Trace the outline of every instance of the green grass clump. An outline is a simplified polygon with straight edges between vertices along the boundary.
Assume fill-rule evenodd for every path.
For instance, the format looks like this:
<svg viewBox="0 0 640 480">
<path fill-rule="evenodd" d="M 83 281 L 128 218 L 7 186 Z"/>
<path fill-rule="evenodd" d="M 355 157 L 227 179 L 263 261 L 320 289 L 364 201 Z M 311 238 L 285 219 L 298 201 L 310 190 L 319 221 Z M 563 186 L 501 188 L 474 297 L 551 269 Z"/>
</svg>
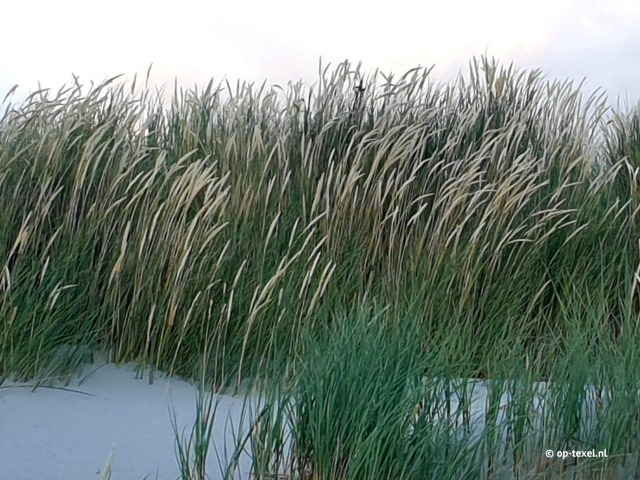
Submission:
<svg viewBox="0 0 640 480">
<path fill-rule="evenodd" d="M 525 352 L 515 352 L 511 357 L 497 358 L 487 364 L 492 380 L 456 378 L 447 345 L 425 349 L 419 338 L 420 322 L 410 317 L 394 323 L 385 311 L 355 311 L 305 343 L 294 381 L 284 390 L 280 379 L 273 379 L 259 388 L 261 405 L 253 416 L 251 432 L 237 439 L 238 451 L 250 444 L 253 461 L 252 478 L 346 479 L 392 479 L 635 478 L 640 470 L 637 457 L 640 398 L 635 370 L 620 369 L 616 362 L 635 365 L 631 351 L 613 353 L 611 338 L 598 347 L 609 352 L 601 355 L 599 364 L 590 363 L 589 332 L 568 341 L 566 356 L 551 360 L 550 379 L 540 383 Z M 547 458 L 546 450 L 592 452 L 593 458 Z M 231 478 L 238 466 L 232 461 L 224 478 Z"/>
</svg>

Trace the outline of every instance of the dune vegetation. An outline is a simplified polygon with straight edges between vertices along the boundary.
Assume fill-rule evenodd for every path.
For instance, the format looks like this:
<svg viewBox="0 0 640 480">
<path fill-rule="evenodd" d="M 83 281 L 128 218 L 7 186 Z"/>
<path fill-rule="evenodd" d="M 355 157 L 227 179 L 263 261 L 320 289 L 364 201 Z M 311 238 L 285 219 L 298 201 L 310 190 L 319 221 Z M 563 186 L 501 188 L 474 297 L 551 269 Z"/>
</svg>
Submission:
<svg viewBox="0 0 640 480">
<path fill-rule="evenodd" d="M 78 85 L 56 93 L 39 90 L 18 106 L 9 105 L 0 121 L 0 379 L 48 379 L 73 371 L 99 349 L 116 362 L 131 361 L 177 375 L 203 378 L 217 389 L 250 385 L 268 400 L 251 436 L 256 478 L 272 478 L 275 471 L 300 479 L 616 478 L 623 469 L 638 479 L 640 335 L 639 111 L 608 108 L 603 95 L 584 96 L 578 84 L 547 80 L 540 71 L 522 71 L 482 57 L 471 62 L 468 74 L 445 86 L 430 81 L 430 69 L 413 69 L 398 79 L 378 73 L 366 76 L 348 64 L 322 69 L 316 86 L 210 83 L 205 89 L 176 90 L 170 101 L 144 87 L 141 93 L 115 79 L 83 93 Z M 460 379 L 487 380 L 483 430 L 474 430 L 471 383 Z M 607 450 L 607 457 L 545 461 L 544 450 Z M 407 414 L 418 408 L 407 434 Z"/>
</svg>

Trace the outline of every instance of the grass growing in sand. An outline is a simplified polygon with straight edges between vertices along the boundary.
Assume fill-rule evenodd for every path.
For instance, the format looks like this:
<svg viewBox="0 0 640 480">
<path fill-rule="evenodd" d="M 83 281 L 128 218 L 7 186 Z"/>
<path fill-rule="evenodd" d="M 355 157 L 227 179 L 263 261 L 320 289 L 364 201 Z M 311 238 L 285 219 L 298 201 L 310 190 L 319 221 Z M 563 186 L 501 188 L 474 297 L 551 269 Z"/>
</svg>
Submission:
<svg viewBox="0 0 640 480">
<path fill-rule="evenodd" d="M 210 83 L 203 91 L 177 91 L 168 106 L 147 90 L 135 95 L 113 81 L 81 95 L 79 89 L 34 92 L 22 106 L 8 108 L 0 123 L 0 377 L 46 377 L 72 370 L 94 349 L 108 351 L 113 361 L 134 361 L 176 374 L 195 377 L 203 366 L 215 388 L 255 381 L 296 400 L 290 415 L 298 476 L 310 471 L 318 478 L 494 478 L 501 468 L 522 479 L 536 471 L 542 449 L 581 444 L 624 458 L 638 449 L 637 360 L 640 268 L 638 167 L 640 163 L 639 113 L 607 110 L 602 96 L 585 97 L 571 82 L 547 82 L 538 71 L 520 71 L 483 58 L 472 62 L 469 75 L 443 87 L 429 82 L 429 70 L 414 69 L 398 79 L 378 74 L 366 78 L 347 64 L 323 71 L 315 88 L 290 83 L 286 89 Z M 449 397 L 468 387 L 450 387 L 455 379 L 488 379 L 511 391 L 509 434 L 490 428 L 473 442 L 444 420 L 415 426 L 410 443 L 399 420 L 414 398 L 402 396 L 408 380 L 421 376 L 434 380 L 421 394 L 439 406 L 443 378 Z M 537 440 L 531 428 L 537 381 L 548 381 L 545 437 Z M 580 425 L 585 385 L 592 385 L 604 398 L 596 428 Z M 586 464 L 608 474 L 611 465 L 600 460 Z M 368 316 L 380 338 L 360 325 Z M 486 412 L 490 419 L 502 415 L 493 402 Z"/>
</svg>

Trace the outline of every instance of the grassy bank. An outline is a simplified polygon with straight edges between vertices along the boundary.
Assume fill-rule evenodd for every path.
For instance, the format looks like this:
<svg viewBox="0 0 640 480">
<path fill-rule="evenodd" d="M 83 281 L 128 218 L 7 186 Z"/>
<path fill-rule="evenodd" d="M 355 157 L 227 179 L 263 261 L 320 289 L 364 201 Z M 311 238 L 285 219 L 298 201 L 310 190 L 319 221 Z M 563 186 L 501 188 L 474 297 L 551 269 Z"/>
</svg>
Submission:
<svg viewBox="0 0 640 480">
<path fill-rule="evenodd" d="M 208 380 L 218 387 L 236 385 L 247 379 L 280 380 L 304 401 L 306 388 L 318 388 L 325 373 L 357 369 L 358 351 L 381 350 L 375 342 L 368 347 L 346 344 L 335 350 L 343 360 L 315 374 L 306 368 L 314 354 L 329 349 L 334 337 L 366 312 L 391 329 L 403 327 L 415 343 L 379 356 L 400 362 L 379 370 L 372 385 L 394 372 L 409 371 L 432 378 L 540 381 L 583 388 L 587 384 L 622 395 L 617 411 L 592 443 L 620 453 L 636 447 L 634 424 L 617 424 L 637 412 L 637 361 L 640 268 L 638 168 L 640 164 L 639 113 L 608 110 L 601 96 L 585 97 L 573 83 L 546 81 L 539 72 L 505 68 L 485 58 L 472 61 L 468 76 L 441 87 L 430 82 L 428 70 L 412 70 L 397 80 L 380 74 L 364 78 L 347 64 L 323 71 L 315 88 L 290 83 L 285 89 L 211 83 L 204 90 L 178 91 L 168 105 L 148 90 L 136 95 L 114 81 L 81 94 L 78 87 L 56 93 L 38 92 L 3 115 L 0 130 L 0 377 L 43 378 L 73 369 L 96 349 L 107 351 L 115 362 L 133 360 L 173 373 L 194 377 L 205 362 Z M 375 415 L 396 415 L 396 379 L 374 391 L 390 402 Z M 397 461 L 383 460 L 375 475 L 396 475 Z M 356 399 L 359 374 L 350 372 L 346 398 Z M 566 438 L 570 429 L 561 414 L 553 423 Z M 302 434 L 300 458 L 308 460 L 308 436 Z M 334 474 L 363 478 L 355 467 Z M 371 436 L 371 441 L 391 438 L 397 431 Z M 453 469 L 456 463 L 444 457 L 441 464 Z M 325 468 L 318 478 L 333 478 Z"/>
</svg>

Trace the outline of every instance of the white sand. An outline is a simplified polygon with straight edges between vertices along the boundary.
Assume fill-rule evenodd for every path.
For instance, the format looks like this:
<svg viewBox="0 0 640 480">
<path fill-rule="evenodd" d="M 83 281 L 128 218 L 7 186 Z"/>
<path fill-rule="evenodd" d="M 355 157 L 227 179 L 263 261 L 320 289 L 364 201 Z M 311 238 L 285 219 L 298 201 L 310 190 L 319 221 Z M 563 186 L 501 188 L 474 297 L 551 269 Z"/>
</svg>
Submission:
<svg viewBox="0 0 640 480">
<path fill-rule="evenodd" d="M 81 480 L 100 479 L 112 448 L 111 480 L 142 480 L 146 475 L 150 479 L 174 480 L 180 477 L 175 452 L 175 438 L 172 426 L 171 407 L 175 413 L 179 428 L 189 434 L 193 425 L 198 392 L 196 386 L 179 379 L 170 380 L 157 374 L 151 386 L 147 377 L 136 379 L 135 365 L 114 366 L 113 364 L 87 367 L 67 385 L 66 390 L 41 387 L 34 391 L 27 386 L 6 383 L 0 387 L 0 480 Z M 243 407 L 243 398 L 221 395 L 212 439 L 222 451 L 226 443 L 230 456 L 233 449 L 229 426 L 225 426 L 225 420 L 231 420 L 237 431 Z M 208 472 L 212 480 L 221 477 L 215 453 L 211 447 L 208 459 Z M 248 478 L 249 459 L 246 455 L 242 462 L 244 478 Z"/>
<path fill-rule="evenodd" d="M 180 475 L 176 454 L 171 412 L 175 412 L 179 430 L 188 435 L 193 427 L 198 393 L 194 384 L 156 374 L 153 384 L 149 384 L 148 375 L 140 376 L 132 364 L 118 366 L 102 363 L 86 367 L 63 388 L 41 387 L 33 391 L 33 385 L 6 383 L 0 387 L 0 480 L 81 480 L 100 479 L 111 452 L 111 480 L 140 480 L 144 479 L 177 480 Z M 220 464 L 226 465 L 234 447 L 232 429 L 246 431 L 251 416 L 243 397 L 218 395 L 219 403 L 214 424 L 212 444 L 209 451 L 207 472 L 211 480 L 222 478 Z M 485 428 L 484 415 L 487 399 L 487 382 L 469 381 L 468 401 L 471 406 L 471 429 L 475 438 Z M 239 478 L 249 479 L 250 456 L 244 453 L 240 462 Z M 499 423 L 505 421 L 504 410 L 510 399 L 506 392 L 500 399 Z M 534 411 L 540 412 L 540 398 L 534 395 Z M 454 412 L 459 402 L 455 395 L 449 403 Z M 545 389 L 540 383 L 538 393 Z M 539 417 L 533 421 L 539 426 Z M 221 457 L 219 462 L 216 449 Z"/>
</svg>

